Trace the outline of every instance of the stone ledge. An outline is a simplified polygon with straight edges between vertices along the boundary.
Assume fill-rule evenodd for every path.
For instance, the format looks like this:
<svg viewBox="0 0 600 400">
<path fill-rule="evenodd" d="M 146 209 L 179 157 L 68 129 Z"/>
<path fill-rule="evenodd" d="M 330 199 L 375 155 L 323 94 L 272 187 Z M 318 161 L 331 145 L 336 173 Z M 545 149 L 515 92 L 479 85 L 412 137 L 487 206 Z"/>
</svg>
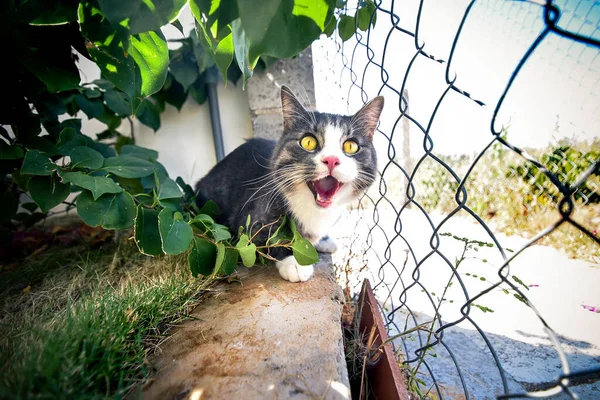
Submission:
<svg viewBox="0 0 600 400">
<path fill-rule="evenodd" d="M 292 283 L 282 280 L 274 266 L 239 269 L 239 282 L 225 283 L 218 285 L 214 296 L 201 304 L 192 314 L 197 320 L 185 322 L 162 347 L 162 352 L 155 361 L 159 371 L 152 384 L 143 390 L 143 399 L 174 399 L 243 398 L 306 399 L 311 398 L 350 399 L 349 385 L 343 345 L 341 318 L 343 295 L 333 276 L 329 258 L 317 265 L 314 278 L 304 283 Z"/>
</svg>

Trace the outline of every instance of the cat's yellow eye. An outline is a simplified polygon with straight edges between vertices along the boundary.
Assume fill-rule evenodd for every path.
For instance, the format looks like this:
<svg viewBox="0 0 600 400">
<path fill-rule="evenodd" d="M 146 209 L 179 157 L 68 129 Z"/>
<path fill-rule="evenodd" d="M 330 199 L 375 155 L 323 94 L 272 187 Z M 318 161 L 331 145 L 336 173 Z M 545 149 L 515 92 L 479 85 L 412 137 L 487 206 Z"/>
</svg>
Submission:
<svg viewBox="0 0 600 400">
<path fill-rule="evenodd" d="M 343 151 L 347 154 L 354 154 L 358 152 L 359 148 L 358 144 L 353 140 L 348 140 L 343 143 Z"/>
<path fill-rule="evenodd" d="M 317 140 L 314 136 L 310 135 L 306 135 L 301 139 L 300 143 L 301 147 L 308 151 L 313 151 L 317 148 L 318 142 L 317 144 Z"/>
</svg>

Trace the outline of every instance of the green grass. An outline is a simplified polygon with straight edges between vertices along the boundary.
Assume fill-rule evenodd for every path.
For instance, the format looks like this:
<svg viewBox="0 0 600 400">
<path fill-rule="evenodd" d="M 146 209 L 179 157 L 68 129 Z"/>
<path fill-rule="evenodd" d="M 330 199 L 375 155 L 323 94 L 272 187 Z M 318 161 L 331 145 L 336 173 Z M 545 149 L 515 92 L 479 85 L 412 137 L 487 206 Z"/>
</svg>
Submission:
<svg viewBox="0 0 600 400">
<path fill-rule="evenodd" d="M 525 166 L 524 159 L 515 153 L 505 149 L 497 148 L 486 153 L 471 172 L 465 186 L 468 196 L 466 205 L 478 215 L 497 232 L 531 238 L 561 219 L 558 209 L 558 190 L 535 168 L 531 167 L 532 174 L 538 176 L 537 180 L 523 178 L 517 167 Z M 448 214 L 458 206 L 455 197 L 458 185 L 448 171 L 432 159 L 427 159 L 420 167 L 415 178 L 416 195 L 415 200 L 429 212 L 436 211 Z M 550 246 L 564 251 L 572 258 L 599 263 L 597 242 L 566 222 L 553 232 L 540 240 L 537 244 Z M 584 186 L 591 200 L 587 202 L 577 196 L 574 202 L 574 211 L 571 217 L 590 232 L 599 232 L 598 215 L 600 215 L 600 203 L 596 202 L 600 185 L 600 175 L 594 174 L 589 177 Z M 577 180 L 584 169 L 592 162 L 581 157 L 573 160 L 565 156 L 560 168 L 554 163 L 548 167 L 561 179 L 570 183 Z M 461 177 L 465 175 L 472 162 L 468 156 L 441 157 Z M 600 143 L 570 143 L 571 148 L 594 157 L 600 152 Z M 553 148 L 531 151 L 537 159 L 542 159 L 552 153 Z M 570 175 L 560 174 L 561 168 L 568 170 Z M 393 191 L 398 192 L 399 188 L 391 186 Z"/>
<path fill-rule="evenodd" d="M 67 249 L 52 249 L 12 271 L 5 271 L 0 276 L 1 313 L 0 318 L 0 368 L 3 372 L 0 378 L 0 398 L 78 398 L 122 398 L 137 384 L 143 383 L 152 370 L 147 359 L 168 335 L 170 327 L 188 317 L 188 313 L 199 301 L 211 282 L 192 278 L 184 257 L 150 259 L 139 254 L 130 241 L 117 250 L 105 247 L 99 250 L 91 250 L 78 246 Z"/>
</svg>

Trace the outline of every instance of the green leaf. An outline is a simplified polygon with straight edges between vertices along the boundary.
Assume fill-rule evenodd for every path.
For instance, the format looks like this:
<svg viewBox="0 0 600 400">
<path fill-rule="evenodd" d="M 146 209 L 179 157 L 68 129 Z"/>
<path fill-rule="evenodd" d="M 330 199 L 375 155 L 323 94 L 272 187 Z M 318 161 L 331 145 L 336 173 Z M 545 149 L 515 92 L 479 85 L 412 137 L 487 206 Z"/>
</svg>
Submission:
<svg viewBox="0 0 600 400">
<path fill-rule="evenodd" d="M 222 270 L 227 276 L 234 272 L 238 262 L 239 258 L 239 254 L 238 250 L 230 248 L 226 248 L 224 260 L 222 266 Z"/>
<path fill-rule="evenodd" d="M 128 155 L 149 161 L 156 161 L 158 157 L 158 152 L 154 150 L 134 145 L 125 145 L 121 147 L 120 155 Z"/>
<path fill-rule="evenodd" d="M 356 26 L 355 18 L 347 15 L 341 15 L 338 25 L 338 29 L 339 35 L 342 41 L 346 41 L 353 36 L 355 32 Z"/>
<path fill-rule="evenodd" d="M 166 170 L 163 165 L 158 162 L 154 162 L 153 165 L 155 169 L 152 175 L 149 175 L 141 178 L 141 183 L 144 189 L 157 189 L 159 184 L 163 181 L 168 178 L 168 174 Z"/>
<path fill-rule="evenodd" d="M 220 208 L 218 206 L 214 201 L 210 200 L 208 200 L 202 207 L 199 211 L 198 214 L 205 214 L 210 216 L 214 218 L 221 214 Z"/>
<path fill-rule="evenodd" d="M 263 54 L 279 58 L 286 58 L 295 56 L 311 44 L 323 31 L 326 24 L 332 16 L 335 5 L 335 0 L 297 0 L 293 1 L 283 0 L 266 0 L 261 2 L 259 8 L 254 0 L 237 0 L 239 14 L 249 46 L 248 57 L 251 64 L 256 64 L 257 58 Z"/>
<path fill-rule="evenodd" d="M 111 82 L 105 79 L 98 79 L 91 82 L 100 88 L 105 90 L 108 91 L 109 91 L 115 88 L 115 85 Z"/>
<path fill-rule="evenodd" d="M 133 34 L 160 29 L 163 26 L 175 20 L 183 6 L 186 4 L 186 0 L 128 0 L 124 2 L 120 0 L 98 0 L 99 5 L 106 16 L 111 23 L 116 26 L 123 25 L 128 26 Z"/>
<path fill-rule="evenodd" d="M 160 185 L 158 196 L 158 198 L 161 200 L 176 198 L 182 198 L 183 194 L 176 183 L 172 179 L 168 178 L 161 182 Z"/>
<path fill-rule="evenodd" d="M 284 241 L 291 241 L 294 236 L 288 227 L 287 221 L 287 217 L 284 215 L 280 224 L 272 235 L 268 238 L 266 243 L 267 245 L 272 244 L 276 244 L 280 243 Z"/>
<path fill-rule="evenodd" d="M 121 148 L 125 145 L 134 143 L 133 138 L 121 135 L 117 135 L 117 140 L 114 146 L 115 150 L 120 153 Z"/>
<path fill-rule="evenodd" d="M 28 183 L 28 187 L 29 193 L 34 202 L 38 205 L 43 213 L 46 213 L 53 208 L 64 201 L 68 196 L 70 192 L 70 184 L 61 183 L 59 178 L 55 175 L 50 176 L 35 176 L 30 179 Z"/>
<path fill-rule="evenodd" d="M 160 128 L 161 123 L 160 118 L 160 113 L 156 105 L 149 100 L 146 100 L 141 103 L 136 112 L 136 116 L 140 122 L 156 131 Z"/>
<path fill-rule="evenodd" d="M 206 88 L 205 81 L 205 74 L 201 74 L 191 87 L 189 89 L 189 94 L 199 105 L 204 104 L 207 98 Z"/>
<path fill-rule="evenodd" d="M 216 272 L 220 270 L 223 264 L 223 263 L 225 256 L 225 245 L 222 243 L 217 243 L 216 245 L 217 249 L 217 253 L 214 267 L 214 271 Z"/>
<path fill-rule="evenodd" d="M 222 241 L 227 240 L 231 238 L 231 235 L 227 227 L 223 225 L 219 224 L 214 224 L 211 229 L 211 232 L 213 237 L 215 241 Z"/>
<path fill-rule="evenodd" d="M 129 98 L 126 94 L 119 90 L 109 90 L 104 93 L 103 98 L 106 104 L 106 106 L 116 114 L 122 116 L 127 116 L 132 114 L 132 106 L 131 102 Z"/>
<path fill-rule="evenodd" d="M 105 107 L 104 112 L 102 115 L 95 118 L 101 122 L 106 124 L 108 129 L 110 130 L 114 130 L 118 128 L 121 124 L 122 120 L 122 117 L 117 115 L 111 110 L 107 107 Z"/>
<path fill-rule="evenodd" d="M 104 161 L 104 157 L 100 153 L 95 150 L 88 147 L 81 146 L 77 146 L 71 151 L 69 155 L 71 159 L 70 168 L 88 168 L 94 170 L 102 168 Z"/>
<path fill-rule="evenodd" d="M 529 286 L 526 284 L 519 278 L 515 275 L 512 276 L 512 277 L 515 282 L 516 282 L 527 290 L 530 290 Z"/>
<path fill-rule="evenodd" d="M 372 26 L 375 27 L 377 19 L 377 14 L 376 12 L 377 8 L 374 2 L 374 0 L 367 0 L 366 5 L 367 9 L 369 10 L 369 14 L 372 15 Z"/>
<path fill-rule="evenodd" d="M 298 231 L 297 228 L 295 221 L 291 218 L 289 219 L 288 220 L 290 229 L 294 239 L 297 238 L 301 239 L 302 237 Z"/>
<path fill-rule="evenodd" d="M 256 245 L 252 243 L 249 243 L 249 239 L 248 235 L 244 234 L 240 236 L 240 238 L 236 246 L 241 258 L 244 265 L 249 268 L 255 264 L 256 260 Z"/>
<path fill-rule="evenodd" d="M 358 28 L 363 31 L 367 31 L 370 25 L 371 17 L 372 13 L 369 9 L 369 8 L 365 6 L 358 10 L 356 17 Z"/>
<path fill-rule="evenodd" d="M 155 165 L 148 161 L 129 155 L 120 155 L 115 157 L 105 158 L 103 170 L 123 178 L 139 178 L 151 175 L 155 169 Z"/>
<path fill-rule="evenodd" d="M 21 207 L 32 213 L 38 209 L 39 207 L 33 202 L 27 202 L 29 203 L 25 203 L 21 204 Z"/>
<path fill-rule="evenodd" d="M 69 90 L 78 88 L 80 80 L 79 72 L 71 55 L 71 45 L 73 33 L 68 25 L 60 26 L 26 26 L 19 29 L 18 33 L 23 41 L 16 47 L 17 51 L 12 56 L 22 63 L 25 68 L 43 82 L 51 93 Z"/>
<path fill-rule="evenodd" d="M 71 91 L 54 94 L 48 92 L 39 94 L 34 98 L 31 99 L 37 112 L 42 118 L 53 119 L 57 116 L 66 113 L 67 111 L 66 105 L 72 102 L 76 95 Z"/>
<path fill-rule="evenodd" d="M 75 97 L 75 101 L 78 107 L 86 114 L 89 119 L 92 119 L 102 115 L 104 112 L 104 104 L 98 99 L 89 99 L 85 96 L 80 94 Z"/>
<path fill-rule="evenodd" d="M 132 196 L 128 193 L 124 191 L 117 194 L 112 194 L 108 193 L 101 196 L 96 200 L 90 191 L 84 190 L 77 198 L 77 212 L 85 223 L 91 226 L 102 226 L 104 229 L 115 230 L 127 229 L 133 226 L 136 214 L 136 207 Z"/>
<path fill-rule="evenodd" d="M 494 312 L 494 310 L 488 307 L 474 303 L 472 303 L 472 305 L 480 309 L 482 312 L 487 313 L 489 312 L 492 313 Z"/>
<path fill-rule="evenodd" d="M 233 60 L 234 52 L 234 41 L 230 24 L 233 20 L 237 18 L 237 6 L 235 1 L 221 1 L 219 5 L 216 1 L 196 0 L 190 1 L 190 8 L 195 18 L 196 33 L 200 43 L 215 62 L 224 79 L 226 79 L 227 71 Z"/>
<path fill-rule="evenodd" d="M 95 150 L 100 153 L 103 157 L 107 158 L 116 156 L 116 153 L 114 149 L 108 145 L 107 144 L 96 141 L 86 136 L 85 135 L 86 145 L 89 147 Z"/>
<path fill-rule="evenodd" d="M 141 102 L 147 97 L 157 92 L 162 88 L 167 74 L 169 61 L 167 44 L 163 35 L 159 30 L 140 33 L 130 36 L 126 26 L 112 24 L 105 17 L 100 9 L 90 0 L 83 0 L 80 5 L 78 13 L 82 33 L 91 43 L 88 49 L 90 55 L 100 68 L 103 77 L 109 80 L 118 88 L 128 95 L 131 101 L 133 114 Z M 128 13 L 131 3 L 127 2 L 120 2 L 118 7 L 112 11 Z"/>
<path fill-rule="evenodd" d="M 185 183 L 181 177 L 177 177 L 176 180 L 177 185 L 182 189 L 185 195 L 187 201 L 195 196 L 195 194 L 191 186 Z"/>
<path fill-rule="evenodd" d="M 10 160 L 19 159 L 23 158 L 24 154 L 25 154 L 22 148 L 18 146 L 14 145 L 10 145 L 0 139 L 0 159 L 5 160 Z"/>
<path fill-rule="evenodd" d="M 197 66 L 198 70 L 200 74 L 204 73 L 207 69 L 212 67 L 216 65 L 215 61 L 210 55 L 206 48 L 201 44 L 197 34 L 191 34 L 188 40 L 191 44 L 191 51 L 193 56 L 189 57 L 194 61 Z"/>
<path fill-rule="evenodd" d="M 178 217 L 182 215 L 176 211 L 175 215 L 170 209 L 165 208 L 158 214 L 159 228 L 162 244 L 163 253 L 173 255 L 182 253 L 188 249 L 194 237 L 192 227 Z"/>
<path fill-rule="evenodd" d="M 44 0 L 28 0 L 28 5 L 39 12 L 39 13 L 34 20 L 29 23 L 32 25 L 55 25 L 64 24 L 68 22 L 72 22 L 77 20 L 77 11 L 78 1 L 74 0 L 57 0 L 52 2 L 48 2 Z"/>
<path fill-rule="evenodd" d="M 112 139 L 119 136 L 120 135 L 119 131 L 108 129 L 96 134 L 96 140 L 101 140 Z"/>
<path fill-rule="evenodd" d="M 20 140 L 21 144 L 28 149 L 35 149 L 39 150 L 49 156 L 54 156 L 59 154 L 58 148 L 56 146 L 53 142 L 47 139 L 51 137 L 49 136 L 38 137 L 33 137 Z"/>
<path fill-rule="evenodd" d="M 290 229 L 293 235 L 292 246 L 293 254 L 297 262 L 301 265 L 311 265 L 319 261 L 317 252 L 313 245 L 307 240 L 303 238 L 298 230 L 294 220 L 290 218 L 289 223 Z"/>
<path fill-rule="evenodd" d="M 141 205 L 138 205 L 134 228 L 134 238 L 139 250 L 142 254 L 153 256 L 157 256 L 162 254 L 162 245 L 158 223 L 158 211 L 146 208 Z"/>
<path fill-rule="evenodd" d="M 192 273 L 195 278 L 199 275 L 207 276 L 212 274 L 216 259 L 217 253 L 215 245 L 205 239 L 196 237 L 193 240 L 192 249 L 188 256 L 188 262 Z"/>
<path fill-rule="evenodd" d="M 180 83 L 185 92 L 191 84 L 196 80 L 199 74 L 198 68 L 194 60 L 190 60 L 181 53 L 177 53 L 174 57 L 171 58 L 169 66 L 170 71 L 175 79 Z"/>
<path fill-rule="evenodd" d="M 198 215 L 196 215 L 192 220 L 191 218 L 190 223 L 200 229 L 201 233 L 206 233 L 210 231 L 215 224 L 215 221 L 208 215 L 202 213 Z"/>
<path fill-rule="evenodd" d="M 184 89 L 182 85 L 173 78 L 172 75 L 168 75 L 162 90 L 156 93 L 153 97 L 159 102 L 165 102 L 171 105 L 180 110 L 184 103 L 187 97 L 187 93 Z"/>
<path fill-rule="evenodd" d="M 123 188 L 116 184 L 112 179 L 101 176 L 91 176 L 81 172 L 61 172 L 59 173 L 64 183 L 71 183 L 76 186 L 89 190 L 92 194 L 94 200 L 98 200 L 99 197 L 107 193 L 117 194 L 122 192 Z"/>
<path fill-rule="evenodd" d="M 207 27 L 213 32 L 218 32 L 238 17 L 238 8 L 235 0 L 192 0 L 190 3 L 190 7 L 202 13 L 203 19 L 206 19 Z"/>
<path fill-rule="evenodd" d="M 246 81 L 252 76 L 254 67 L 258 61 L 258 57 L 252 62 L 249 58 L 249 53 L 250 45 L 241 22 L 241 18 L 232 22 L 232 26 L 235 49 L 235 54 L 237 63 L 242 73 L 243 79 L 243 87 Z"/>
<path fill-rule="evenodd" d="M 89 89 L 90 88 L 86 88 L 83 92 L 86 97 L 90 99 L 92 99 L 101 98 L 103 94 L 101 91 L 95 88 Z"/>
<path fill-rule="evenodd" d="M 293 255 L 297 262 L 301 265 L 311 265 L 319 261 L 318 255 L 316 250 L 310 242 L 304 238 L 300 238 L 296 237 L 292 243 L 292 247 Z"/>
<path fill-rule="evenodd" d="M 334 33 L 337 26 L 337 20 L 334 15 L 329 21 L 329 23 L 325 26 L 324 31 L 323 33 L 328 37 L 329 37 Z"/>
<path fill-rule="evenodd" d="M 24 191 L 28 191 L 27 187 L 28 183 L 32 176 L 30 175 L 24 175 L 19 171 L 21 170 L 14 170 L 11 175 L 13 182 L 17 184 L 19 188 L 23 190 Z"/>
<path fill-rule="evenodd" d="M 80 134 L 76 129 L 69 127 L 65 127 L 60 133 L 59 139 L 57 143 L 58 150 L 60 155 L 68 156 L 72 152 L 75 147 L 82 146 L 86 146 L 87 142 L 84 135 Z"/>
<path fill-rule="evenodd" d="M 58 166 L 50 160 L 50 159 L 46 154 L 41 152 L 38 150 L 28 150 L 24 158 L 23 164 L 21 170 L 21 174 L 28 175 L 48 176 L 52 175 L 54 171 L 58 169 Z"/>
</svg>

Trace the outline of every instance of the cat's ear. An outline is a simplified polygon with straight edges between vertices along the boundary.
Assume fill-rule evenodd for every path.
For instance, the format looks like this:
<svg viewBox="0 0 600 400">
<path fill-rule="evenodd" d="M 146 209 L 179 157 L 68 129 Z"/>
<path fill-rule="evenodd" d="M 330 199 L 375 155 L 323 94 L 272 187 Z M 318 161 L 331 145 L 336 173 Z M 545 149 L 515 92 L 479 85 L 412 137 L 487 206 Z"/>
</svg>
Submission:
<svg viewBox="0 0 600 400">
<path fill-rule="evenodd" d="M 284 126 L 284 130 L 291 130 L 295 125 L 297 121 L 302 120 L 307 120 L 308 112 L 302 105 L 298 99 L 294 95 L 288 87 L 284 85 L 281 88 L 281 94 L 282 110 Z"/>
<path fill-rule="evenodd" d="M 356 113 L 352 119 L 352 123 L 356 126 L 360 127 L 367 136 L 372 140 L 376 128 L 384 105 L 384 96 L 379 96 L 374 98 L 367 103 Z"/>
</svg>

